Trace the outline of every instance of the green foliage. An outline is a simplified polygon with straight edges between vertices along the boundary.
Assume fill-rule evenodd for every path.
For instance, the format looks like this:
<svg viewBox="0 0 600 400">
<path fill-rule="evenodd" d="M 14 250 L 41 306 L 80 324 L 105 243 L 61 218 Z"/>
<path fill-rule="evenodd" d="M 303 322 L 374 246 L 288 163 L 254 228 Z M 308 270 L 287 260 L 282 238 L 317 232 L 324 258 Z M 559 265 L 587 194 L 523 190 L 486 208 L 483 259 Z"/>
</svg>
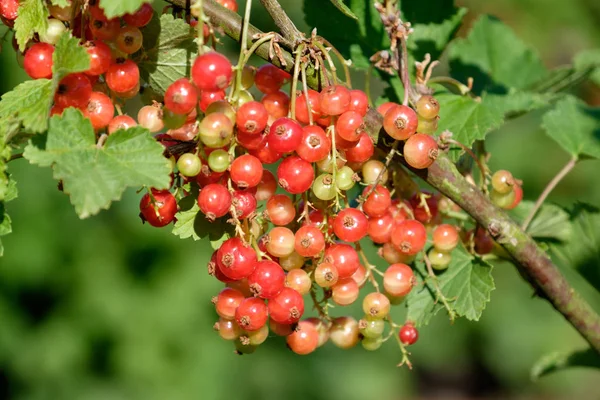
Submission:
<svg viewBox="0 0 600 400">
<path fill-rule="evenodd" d="M 479 90 L 490 88 L 500 85 L 506 88 L 513 88 L 522 89 L 544 77 L 547 71 L 539 57 L 533 50 L 522 42 L 505 24 L 494 18 L 482 15 L 474 25 L 467 38 L 457 40 L 451 45 L 449 55 L 452 75 L 462 81 L 471 76 L 475 78 L 475 87 Z"/>
<path fill-rule="evenodd" d="M 15 35 L 20 51 L 23 52 L 26 48 L 27 43 L 37 33 L 46 31 L 48 26 L 47 20 L 49 16 L 48 10 L 43 0 L 22 0 L 19 5 L 18 14 L 14 27 L 15 31 Z"/>
<path fill-rule="evenodd" d="M 544 204 L 538 211 L 536 215 L 527 228 L 527 233 L 537 240 L 549 240 L 563 242 L 567 242 L 571 239 L 572 233 L 572 228 L 569 213 L 560 207 L 552 204 Z M 520 203 L 519 206 L 512 211 L 511 215 L 516 221 L 520 222 L 524 221 L 534 206 L 534 202 L 525 200 Z"/>
<path fill-rule="evenodd" d="M 145 3 L 152 2 L 152 0 L 117 0 L 119 1 L 111 0 L 100 0 L 100 6 L 104 11 L 105 15 L 109 18 L 113 18 L 122 16 L 129 13 L 133 13 L 141 7 Z"/>
<path fill-rule="evenodd" d="M 574 367 L 585 367 L 600 368 L 600 357 L 594 349 L 588 348 L 589 349 L 576 351 L 569 353 L 563 353 L 557 352 L 547 355 L 542 358 L 532 367 L 531 374 L 532 381 L 551 373 Z"/>
<path fill-rule="evenodd" d="M 600 84 L 600 49 L 593 49 L 578 53 L 574 60 L 574 68 L 578 71 L 582 71 L 585 73 L 589 72 L 591 80 L 598 85 Z"/>
<path fill-rule="evenodd" d="M 570 212 L 570 220 L 572 227 L 572 231 L 571 240 L 563 244 L 556 244 L 551 246 L 551 253 L 554 261 L 565 268 L 572 268 L 578 271 L 595 287 L 600 287 L 600 271 L 597 266 L 600 265 L 600 209 L 594 206 L 583 204 L 577 204 Z"/>
<path fill-rule="evenodd" d="M 554 140 L 574 158 L 580 158 L 585 156 L 593 158 L 600 158 L 600 109 L 587 106 L 585 103 L 571 96 L 570 95 L 558 102 L 553 109 L 544 115 L 542 125 L 548 135 Z"/>
<path fill-rule="evenodd" d="M 48 116 L 55 92 L 61 79 L 68 74 L 84 71 L 89 68 L 89 57 L 85 49 L 79 45 L 79 40 L 68 33 L 64 33 L 57 42 L 53 56 L 53 80 L 44 79 L 30 80 L 19 85 L 11 91 L 3 95 L 0 104 L 0 123 L 14 117 L 22 124 L 25 129 L 33 133 L 40 133 L 46 131 L 48 124 Z"/>
<path fill-rule="evenodd" d="M 355 20 L 358 20 L 358 18 L 352 11 L 348 6 L 346 6 L 342 0 L 331 0 L 331 3 L 343 13 L 347 16 Z"/>
<path fill-rule="evenodd" d="M 192 237 L 195 241 L 200 240 L 206 237 L 211 228 L 211 225 L 200 210 L 196 200 L 198 195 L 191 195 L 182 199 L 179 203 L 179 210 L 176 215 L 176 221 L 173 227 L 172 233 L 182 239 Z"/>
<path fill-rule="evenodd" d="M 169 175 L 171 171 L 169 161 L 163 157 L 163 147 L 151 137 L 147 130 L 139 127 L 118 131 L 109 136 L 102 147 L 97 145 L 94 131 L 90 121 L 82 116 L 80 111 L 70 108 L 60 116 L 51 117 L 48 133 L 39 140 L 32 140 L 26 148 L 24 156 L 32 163 L 42 166 L 52 166 L 55 178 L 63 183 L 64 192 L 70 195 L 72 204 L 80 218 L 85 218 L 109 207 L 111 202 L 120 199 L 125 187 L 135 187 L 146 186 L 163 189 L 168 187 L 170 179 Z"/>
<path fill-rule="evenodd" d="M 56 6 L 63 8 L 68 6 L 72 3 L 68 0 L 51 0 L 51 3 Z"/>
<path fill-rule="evenodd" d="M 442 294 L 448 299 L 450 306 L 459 316 L 463 316 L 470 320 L 478 320 L 490 298 L 490 292 L 496 288 L 491 274 L 492 266 L 488 263 L 467 253 L 465 249 L 460 246 L 452 251 L 452 260 L 448 269 L 436 274 L 437 282 Z M 432 278 L 428 275 L 424 259 L 422 257 L 415 262 L 415 271 L 418 278 L 418 282 L 406 299 L 408 309 L 407 320 L 414 321 L 417 326 L 427 325 L 435 314 L 444 308 L 443 304 L 439 300 Z"/>
<path fill-rule="evenodd" d="M 193 61 L 197 55 L 197 45 L 194 40 L 194 29 L 182 19 L 175 19 L 172 15 L 164 14 L 159 18 L 155 15 L 149 24 L 143 29 L 144 39 L 143 45 L 145 50 L 136 60 L 139 66 L 141 77 L 159 94 L 163 94 L 171 83 L 183 76 L 188 76 Z"/>
</svg>

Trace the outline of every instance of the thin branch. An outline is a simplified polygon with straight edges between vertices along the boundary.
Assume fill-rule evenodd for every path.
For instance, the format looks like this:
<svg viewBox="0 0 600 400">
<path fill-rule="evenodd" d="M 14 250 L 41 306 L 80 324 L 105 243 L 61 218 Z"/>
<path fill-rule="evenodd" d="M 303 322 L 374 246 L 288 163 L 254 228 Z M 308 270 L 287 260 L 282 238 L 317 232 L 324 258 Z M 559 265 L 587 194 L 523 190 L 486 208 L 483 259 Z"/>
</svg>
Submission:
<svg viewBox="0 0 600 400">
<path fill-rule="evenodd" d="M 521 228 L 525 231 L 546 199 L 552 191 L 558 184 L 576 165 L 578 161 L 577 158 L 572 158 L 557 174 L 547 185 L 535 203 L 534 206 L 527 217 L 524 221 Z"/>
<path fill-rule="evenodd" d="M 413 170 L 413 172 L 458 205 L 488 231 L 507 252 L 527 277 L 534 288 L 539 290 L 552 305 L 571 323 L 596 351 L 600 352 L 600 317 L 583 297 L 572 287 L 543 250 L 506 214 L 491 203 L 483 193 L 477 190 L 462 176 L 448 157 L 441 154 L 427 170 Z M 217 4 L 212 0 L 204 0 L 204 11 L 214 24 L 220 26 L 227 35 L 239 41 L 241 29 L 241 17 Z M 381 131 L 383 117 L 375 109 L 370 109 L 365 117 L 366 129 L 373 137 Z M 271 62 L 275 65 L 281 67 L 279 60 L 268 60 L 268 43 L 257 49 L 256 55 Z M 289 72 L 293 65 L 293 58 L 290 52 L 283 50 L 283 57 L 290 62 L 285 70 Z M 318 89 L 319 81 L 318 77 L 309 77 L 307 85 Z M 167 0 L 172 4 L 183 6 L 186 0 Z M 249 36 L 261 32 L 253 26 L 249 26 Z"/>
<path fill-rule="evenodd" d="M 277 0 L 260 0 L 262 4 L 269 13 L 277 26 L 279 28 L 284 39 L 284 44 L 290 48 L 294 49 L 296 45 L 304 39 L 304 35 L 297 28 L 283 9 Z"/>
</svg>

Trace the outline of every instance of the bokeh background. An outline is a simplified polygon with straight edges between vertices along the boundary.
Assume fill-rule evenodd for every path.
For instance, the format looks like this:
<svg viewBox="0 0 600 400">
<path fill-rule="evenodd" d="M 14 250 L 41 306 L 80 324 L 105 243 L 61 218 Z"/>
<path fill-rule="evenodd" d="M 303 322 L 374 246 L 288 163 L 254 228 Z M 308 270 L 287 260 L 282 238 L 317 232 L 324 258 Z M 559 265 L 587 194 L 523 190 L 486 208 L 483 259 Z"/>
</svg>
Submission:
<svg viewBox="0 0 600 400">
<path fill-rule="evenodd" d="M 451 326 L 441 313 L 421 333 L 420 341 L 412 347 L 414 370 L 395 367 L 400 355 L 392 340 L 372 354 L 359 347 L 346 352 L 329 345 L 304 358 L 290 353 L 281 338 L 270 339 L 253 356 L 235 356 L 232 345 L 220 339 L 211 328 L 217 317 L 209 300 L 222 286 L 206 274 L 205 266 L 211 251 L 208 244 L 175 238 L 168 230 L 143 226 L 137 217 L 139 196 L 131 189 L 110 209 L 93 218 L 78 220 L 66 196 L 58 191 L 50 170 L 31 166 L 22 159 L 10 163 L 10 170 L 18 182 L 19 198 L 8 205 L 15 232 L 2 238 L 6 253 L 0 260 L 0 399 L 329 399 L 379 399 L 432 398 L 600 399 L 599 371 L 576 369 L 551 375 L 534 382 L 530 378 L 530 368 L 543 354 L 585 347 L 584 341 L 545 301 L 532 297 L 532 291 L 509 264 L 501 264 L 493 271 L 497 286 L 479 324 L 461 320 Z M 569 62 L 576 51 L 600 46 L 600 3 L 594 0 L 464 0 L 459 3 L 471 9 L 467 22 L 481 13 L 495 13 L 540 53 L 549 68 Z M 524 181 L 525 197 L 533 200 L 568 158 L 539 128 L 539 113 L 515 120 L 489 136 L 488 149 L 493 153 L 491 168 L 507 168 Z M 600 205 L 599 162 L 588 161 L 578 166 L 558 187 L 549 200 L 566 205 L 578 200 Z M 4 93 L 26 78 L 17 61 L 7 36 L 0 57 L 0 93 Z M 575 273 L 564 272 L 600 311 L 600 295 Z M 304 31 L 311 30 L 303 22 L 300 0 L 286 0 L 280 2 Z M 576 89 L 591 104 L 600 104 L 600 90 L 588 83 Z M 256 6 L 254 23 L 267 30 L 271 26 L 264 12 Z M 333 313 L 360 316 L 358 310 L 337 309 Z M 402 321 L 403 306 L 392 311 Z"/>
</svg>

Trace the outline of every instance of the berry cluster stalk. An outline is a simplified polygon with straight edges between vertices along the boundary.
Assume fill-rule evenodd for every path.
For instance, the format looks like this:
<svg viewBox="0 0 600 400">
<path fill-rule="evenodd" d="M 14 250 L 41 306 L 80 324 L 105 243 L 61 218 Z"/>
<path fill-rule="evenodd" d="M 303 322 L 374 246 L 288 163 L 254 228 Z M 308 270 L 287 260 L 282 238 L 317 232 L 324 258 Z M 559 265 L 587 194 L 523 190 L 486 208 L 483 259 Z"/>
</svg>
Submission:
<svg viewBox="0 0 600 400">
<path fill-rule="evenodd" d="M 427 170 L 414 170 L 413 172 L 457 204 L 479 223 L 509 254 L 539 295 L 545 298 L 571 323 L 596 351 L 600 352 L 600 317 L 583 297 L 569 283 L 549 257 L 522 228 L 504 212 L 494 205 L 486 196 L 463 177 L 449 158 L 441 154 Z M 220 27 L 229 36 L 236 40 L 240 40 L 242 24 L 242 20 L 240 16 L 220 6 L 212 0 L 204 0 L 204 11 L 212 23 Z M 382 125 L 382 117 L 375 109 L 370 109 L 365 118 L 368 132 L 379 132 Z M 266 43 L 257 49 L 255 54 L 281 68 L 278 58 L 269 59 L 269 45 Z M 282 32 L 298 32 L 287 25 L 292 23 L 288 18 L 275 20 Z M 288 61 L 287 72 L 293 65 L 293 57 L 290 51 L 282 50 L 283 58 Z M 308 85 L 318 89 L 318 79 L 309 73 Z M 166 0 L 170 3 L 182 7 L 186 7 L 186 0 Z M 248 33 L 250 37 L 263 32 L 250 25 Z M 276 1 L 265 1 L 262 5 L 276 4 L 281 8 Z M 289 41 L 295 42 L 296 37 L 287 37 Z"/>
</svg>

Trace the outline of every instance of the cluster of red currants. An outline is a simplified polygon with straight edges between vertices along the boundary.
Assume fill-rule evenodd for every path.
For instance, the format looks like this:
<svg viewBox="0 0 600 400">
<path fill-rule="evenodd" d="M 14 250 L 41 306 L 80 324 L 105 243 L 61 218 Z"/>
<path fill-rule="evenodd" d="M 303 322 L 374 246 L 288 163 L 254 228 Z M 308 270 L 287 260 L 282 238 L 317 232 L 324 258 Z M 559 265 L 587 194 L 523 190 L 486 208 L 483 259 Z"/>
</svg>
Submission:
<svg viewBox="0 0 600 400">
<path fill-rule="evenodd" d="M 149 3 L 121 19 L 107 19 L 95 0 L 89 1 L 85 18 L 75 18 L 82 8 L 49 6 L 52 21 L 48 33 L 31 42 L 24 54 L 23 66 L 32 79 L 51 77 L 53 46 L 68 21 L 90 20 L 86 26 L 74 25 L 73 32 L 83 40 L 92 64 L 87 72 L 69 75 L 60 81 L 51 114 L 60 114 L 66 107 L 79 107 L 98 133 L 110 133 L 138 125 L 157 135 L 173 165 L 172 186 L 177 188 L 177 199 L 171 190 L 150 189 L 140 200 L 141 219 L 158 228 L 174 222 L 180 198 L 191 182 L 199 188 L 197 207 L 208 221 L 220 220 L 235 225 L 235 233 L 214 252 L 208 265 L 209 273 L 227 286 L 213 299 L 220 319 L 215 326 L 222 338 L 234 341 L 239 352 L 248 354 L 267 339 L 269 332 L 286 337 L 289 348 L 299 354 L 309 354 L 328 340 L 344 349 L 361 343 L 365 349 L 376 350 L 390 335 L 384 333 L 386 322 L 403 346 L 415 343 L 419 334 L 410 320 L 400 327 L 389 318 L 390 306 L 401 303 L 416 283 L 410 264 L 426 247 L 428 229 L 432 234 L 432 246 L 424 256 L 435 270 L 448 268 L 452 251 L 462 239 L 455 225 L 443 224 L 440 203 L 449 200 L 422 192 L 415 186 L 409 195 L 400 195 L 395 177 L 388 164 L 398 152 L 413 169 L 429 168 L 439 154 L 435 137 L 440 106 L 434 97 L 425 94 L 411 107 L 389 102 L 379 106 L 385 132 L 397 142 L 389 156 L 379 153 L 365 126 L 370 101 L 364 92 L 333 83 L 317 91 L 306 88 L 290 97 L 281 89 L 292 77 L 269 63 L 258 68 L 232 65 L 221 53 L 205 50 L 193 62 L 190 78 L 174 80 L 159 102 L 141 107 L 136 120 L 127 115 L 115 115 L 114 99 L 126 100 L 140 93 L 140 69 L 129 57 L 143 46 L 140 28 L 149 23 L 153 12 Z M 523 196 L 519 184 L 507 171 L 499 171 L 492 177 L 492 199 L 502 207 L 513 208 Z M 329 316 L 330 301 L 341 307 L 354 303 L 368 281 L 374 289 L 363 298 L 363 318 Z M 359 243 L 366 237 L 381 248 L 379 254 L 390 265 L 382 271 L 368 261 Z M 18 0 L 0 0 L 0 15 L 7 24 L 16 17 Z M 303 319 L 305 309 L 304 296 L 310 296 L 319 317 Z M 237 11 L 235 0 L 221 0 L 222 5 Z M 250 88 L 261 93 L 261 100 L 256 102 Z M 274 174 L 263 166 L 277 163 Z M 379 286 L 375 274 L 382 275 L 383 291 Z M 475 242 L 485 233 L 475 233 Z"/>
</svg>

